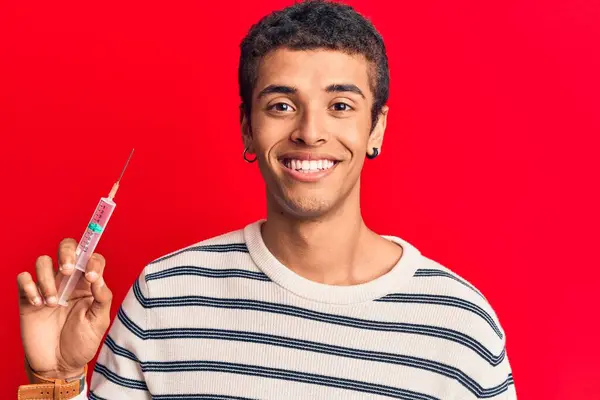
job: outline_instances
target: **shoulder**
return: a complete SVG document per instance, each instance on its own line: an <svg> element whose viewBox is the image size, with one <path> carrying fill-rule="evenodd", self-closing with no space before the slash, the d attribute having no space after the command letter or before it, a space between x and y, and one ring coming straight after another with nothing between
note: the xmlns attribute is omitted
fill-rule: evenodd
<svg viewBox="0 0 600 400"><path fill-rule="evenodd" d="M434 260L421 254L421 261L414 274L414 278L425 278L417 281L421 281L422 286L435 290L461 297L475 298L479 298L486 301L484 294L473 284L469 281L451 269Z"/></svg>
<svg viewBox="0 0 600 400"><path fill-rule="evenodd" d="M506 390L514 392L511 369L507 356L506 335L496 311L488 299L478 287L454 271L438 262L423 256L422 261L413 276L414 283L410 293L422 293L427 300L436 303L438 310L446 310L439 324L447 328L453 338L461 343L461 351L455 355L463 361L461 365L472 379L476 380L480 385L478 390L481 395L485 393L500 393Z"/></svg>
<svg viewBox="0 0 600 400"><path fill-rule="evenodd" d="M456 272L440 263L425 256L421 256L421 261L413 276L413 282L410 291L416 295L420 294L431 301L436 303L448 310L452 310L447 313L452 323L457 325L457 330L466 331L483 340L496 348L504 348L505 334L500 321L491 303L477 286Z"/></svg>
<svg viewBox="0 0 600 400"><path fill-rule="evenodd" d="M147 264L138 280L138 285L146 286L147 291L152 292L151 288L159 289L157 293L167 290L181 289L183 284L203 278L215 278L239 274L254 274L257 269L251 259L245 237L245 227L193 243L164 255L152 261Z"/></svg>
<svg viewBox="0 0 600 400"><path fill-rule="evenodd" d="M508 390L514 392L511 370L507 355L505 333L497 315L489 300L476 285L445 265L419 253L411 265L411 277L398 293L390 294L382 299L385 301L402 303L397 311L410 325L410 329L424 340L414 347L424 350L422 354L426 359L435 360L444 368L452 369L454 377L467 389L479 398L490 397Z"/></svg>
<svg viewBox="0 0 600 400"><path fill-rule="evenodd" d="M203 296L214 298L219 298L238 290L243 279L251 279L255 281L268 282L269 278L258 268L250 254L248 247L248 228L256 226L256 222L247 225L239 229L201 240L166 254L148 263L133 284L131 294L144 309L153 308L163 311L175 306L196 304L201 301Z"/></svg>
<svg viewBox="0 0 600 400"><path fill-rule="evenodd" d="M247 253L248 249L245 241L243 229L238 229L196 242L166 254L148 263L147 269L152 269L161 266L179 262L191 258L197 258L207 254L218 253Z"/></svg>

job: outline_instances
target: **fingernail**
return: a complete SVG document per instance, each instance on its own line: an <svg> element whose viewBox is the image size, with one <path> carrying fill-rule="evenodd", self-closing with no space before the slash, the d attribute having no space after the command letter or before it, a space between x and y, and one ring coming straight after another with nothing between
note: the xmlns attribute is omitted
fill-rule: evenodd
<svg viewBox="0 0 600 400"><path fill-rule="evenodd" d="M86 272L86 277L90 282L94 282L97 278L98 274L95 272L88 272L87 274Z"/></svg>
<svg viewBox="0 0 600 400"><path fill-rule="evenodd" d="M61 266L61 270L67 270L65 271L72 270L74 267L74 265L70 263L66 263Z"/></svg>
<svg viewBox="0 0 600 400"><path fill-rule="evenodd" d="M38 297L34 297L32 301L32 304L37 306L37 305L41 304L41 299Z"/></svg>
<svg viewBox="0 0 600 400"><path fill-rule="evenodd" d="M56 304L57 300L56 296L50 296L46 298L46 302L49 304Z"/></svg>

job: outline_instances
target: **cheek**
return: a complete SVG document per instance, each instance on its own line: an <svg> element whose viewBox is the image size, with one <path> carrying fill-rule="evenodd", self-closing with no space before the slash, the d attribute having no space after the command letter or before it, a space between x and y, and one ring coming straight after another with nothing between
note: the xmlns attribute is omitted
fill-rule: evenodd
<svg viewBox="0 0 600 400"><path fill-rule="evenodd" d="M369 130L367 126L356 122L358 121L349 119L336 128L338 140L353 153L362 152L366 148L369 136Z"/></svg>
<svg viewBox="0 0 600 400"><path fill-rule="evenodd" d="M282 119L276 119L261 117L259 116L253 119L252 131L254 146L257 152L263 152L269 149L277 143L289 137L291 128L290 126L290 122Z"/></svg>

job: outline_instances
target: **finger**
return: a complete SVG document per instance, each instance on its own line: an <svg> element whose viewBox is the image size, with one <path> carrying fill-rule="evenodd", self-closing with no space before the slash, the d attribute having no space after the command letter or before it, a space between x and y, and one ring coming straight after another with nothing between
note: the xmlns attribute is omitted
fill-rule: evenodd
<svg viewBox="0 0 600 400"><path fill-rule="evenodd" d="M65 238L60 242L58 252L58 264L59 270L62 274L66 275L70 275L74 270L76 262L76 256L75 254L77 246L77 242L71 238Z"/></svg>
<svg viewBox="0 0 600 400"><path fill-rule="evenodd" d="M39 294L38 289L29 272L23 272L18 275L17 278L20 299L26 301L35 306L39 306L43 304L43 303Z"/></svg>
<svg viewBox="0 0 600 400"><path fill-rule="evenodd" d="M98 253L93 253L88 262L86 268L85 274L85 278L89 283L93 283L99 279L102 276L105 265L105 260L103 256Z"/></svg>
<svg viewBox="0 0 600 400"><path fill-rule="evenodd" d="M36 272L38 283L39 291L48 305L53 306L57 305L56 288L56 280L54 275L52 259L46 255L42 255L36 261Z"/></svg>
<svg viewBox="0 0 600 400"><path fill-rule="evenodd" d="M104 334L110 323L110 308L113 296L111 291L106 285L103 277L101 275L95 282L91 284L91 291L94 299L87 314L89 319L98 327L99 333Z"/></svg>

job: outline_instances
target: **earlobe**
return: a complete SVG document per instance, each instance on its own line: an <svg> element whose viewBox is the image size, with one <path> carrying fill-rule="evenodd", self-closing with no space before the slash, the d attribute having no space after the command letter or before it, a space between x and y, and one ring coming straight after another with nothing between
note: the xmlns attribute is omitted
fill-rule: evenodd
<svg viewBox="0 0 600 400"><path fill-rule="evenodd" d="M366 157L369 159L375 159L379 154L379 150L378 148L374 148L373 147L372 152L367 151Z"/></svg>

